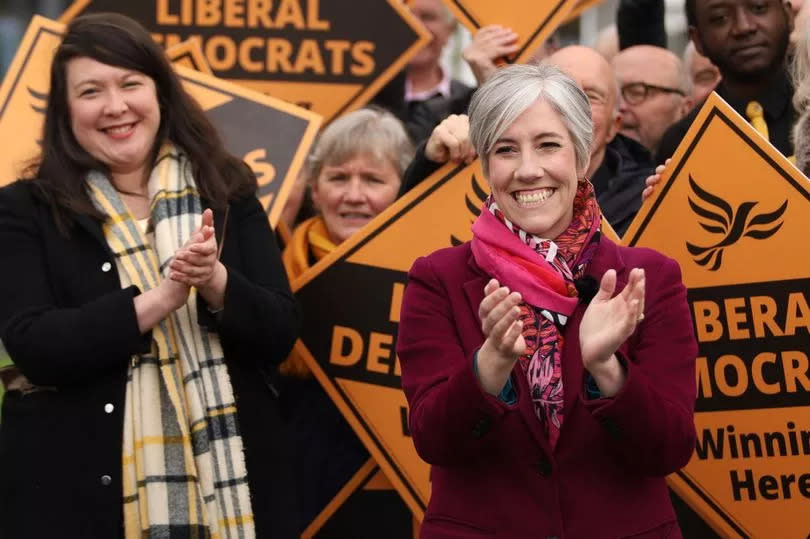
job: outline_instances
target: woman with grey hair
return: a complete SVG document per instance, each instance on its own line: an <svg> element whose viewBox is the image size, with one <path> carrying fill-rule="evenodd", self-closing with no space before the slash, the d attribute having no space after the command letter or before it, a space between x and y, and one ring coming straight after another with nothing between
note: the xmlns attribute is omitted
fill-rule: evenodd
<svg viewBox="0 0 810 539"><path fill-rule="evenodd" d="M591 184L585 176L593 139L588 99L572 80L553 66L511 66L501 69L477 91L470 106L470 139L492 191L473 227L472 241L416 260L404 296L397 343L403 385L410 408L410 431L419 455L432 465L432 495L421 531L423 538L488 536L519 537L681 537L664 478L688 462L695 443L693 417L696 344L678 263L652 250L620 247L600 234L601 217ZM451 143L443 149L448 155L465 156L466 148Z"/></svg>
<svg viewBox="0 0 810 539"><path fill-rule="evenodd" d="M413 154L411 143L402 123L389 112L375 108L365 108L347 114L337 119L324 129L307 159L303 174L318 214L298 225L284 251L282 257L289 278L292 283L313 265L354 234L395 201L400 188L402 175ZM288 412L295 450L295 468L301 517L301 529L307 526L369 458L367 451L312 375L303 359L295 349L280 367L284 382L283 401ZM356 537L359 531L354 529L332 529L341 536Z"/></svg>

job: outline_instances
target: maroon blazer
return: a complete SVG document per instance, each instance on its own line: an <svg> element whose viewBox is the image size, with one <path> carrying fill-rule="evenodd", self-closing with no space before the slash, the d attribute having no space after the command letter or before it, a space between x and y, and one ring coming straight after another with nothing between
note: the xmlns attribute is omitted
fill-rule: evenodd
<svg viewBox="0 0 810 539"><path fill-rule="evenodd" d="M604 237L586 273L599 280L607 269L617 269L619 291L625 286L631 269L638 266L646 270L645 318L619 351L628 364L625 385L613 399L585 400L585 374L579 350L579 327L586 306L580 303L563 331L564 420L557 445L553 452L535 414L523 369L516 364L511 378L519 399L512 407L483 391L473 370L473 356L484 340L477 312L489 277L476 265L469 243L438 251L414 262L403 302L396 349L402 366L402 382L410 407L410 429L418 454L431 465L432 494L422 527L422 538L492 537L515 538L681 538L664 477L687 464L695 445L693 414L696 395L695 366L697 347L678 263L650 249L620 247Z"/></svg>

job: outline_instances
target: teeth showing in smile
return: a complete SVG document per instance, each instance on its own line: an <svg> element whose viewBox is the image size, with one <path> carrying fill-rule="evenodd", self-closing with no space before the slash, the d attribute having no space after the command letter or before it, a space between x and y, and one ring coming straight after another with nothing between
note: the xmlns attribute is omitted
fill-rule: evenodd
<svg viewBox="0 0 810 539"><path fill-rule="evenodd" d="M548 199L556 190L552 188L544 188L540 189L527 192L523 191L514 193L514 198L521 204L530 204L542 202Z"/></svg>
<svg viewBox="0 0 810 539"><path fill-rule="evenodd" d="M128 125L106 128L108 129L104 130L111 134L122 134L127 132L132 129L134 124L126 124Z"/></svg>

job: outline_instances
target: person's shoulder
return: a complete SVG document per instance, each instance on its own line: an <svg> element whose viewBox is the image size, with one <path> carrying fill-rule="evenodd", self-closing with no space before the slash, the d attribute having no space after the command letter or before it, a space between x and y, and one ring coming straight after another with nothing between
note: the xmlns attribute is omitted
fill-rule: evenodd
<svg viewBox="0 0 810 539"><path fill-rule="evenodd" d="M644 268L648 281L657 277L662 277L674 271L680 277L680 266L678 261L654 249L646 247L630 247L613 244L628 273L633 268Z"/></svg>
<svg viewBox="0 0 810 539"><path fill-rule="evenodd" d="M33 180L27 179L19 179L0 188L0 201L4 206L8 205L20 210L31 207L41 198L40 192Z"/></svg>
<svg viewBox="0 0 810 539"><path fill-rule="evenodd" d="M470 241L458 245L439 249L425 256L418 258L414 263L411 269L411 274L418 274L422 272L429 271L438 274L445 274L456 275L463 272L469 267L469 263L472 253Z"/></svg>

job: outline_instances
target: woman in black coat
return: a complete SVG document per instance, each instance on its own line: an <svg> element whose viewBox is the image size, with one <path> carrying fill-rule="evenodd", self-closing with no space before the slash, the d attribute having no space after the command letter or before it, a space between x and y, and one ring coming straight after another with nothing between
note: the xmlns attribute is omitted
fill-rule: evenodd
<svg viewBox="0 0 810 539"><path fill-rule="evenodd" d="M104 14L77 18L54 56L40 159L31 167L32 176L0 190L0 246L4 254L0 270L0 336L16 368L2 377L7 385L0 428L0 537L181 537L198 536L291 537L295 535L288 456L271 378L277 364L289 354L300 318L267 219L255 196L255 179L245 165L227 153L198 105L185 93L162 52L143 28L123 16Z"/></svg>

